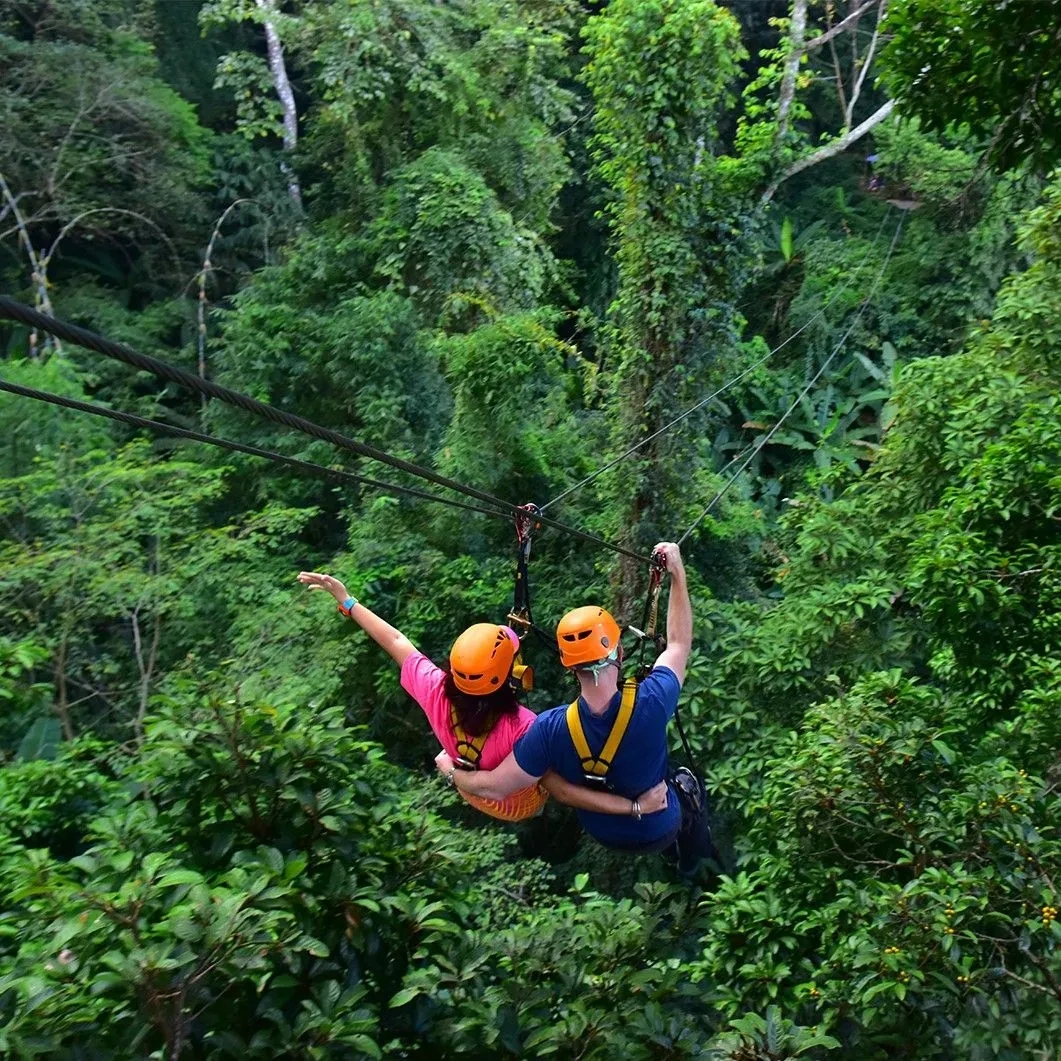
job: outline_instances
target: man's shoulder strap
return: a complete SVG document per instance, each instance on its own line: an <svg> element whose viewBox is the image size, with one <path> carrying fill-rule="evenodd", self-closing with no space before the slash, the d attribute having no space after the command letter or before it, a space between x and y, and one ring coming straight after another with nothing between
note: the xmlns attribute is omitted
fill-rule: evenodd
<svg viewBox="0 0 1061 1061"><path fill-rule="evenodd" d="M566 713L567 727L587 780L604 781L629 725L636 699L637 683L634 679L628 679L624 684L618 714L601 752L596 756L591 753L581 721L577 699L568 706Z"/></svg>

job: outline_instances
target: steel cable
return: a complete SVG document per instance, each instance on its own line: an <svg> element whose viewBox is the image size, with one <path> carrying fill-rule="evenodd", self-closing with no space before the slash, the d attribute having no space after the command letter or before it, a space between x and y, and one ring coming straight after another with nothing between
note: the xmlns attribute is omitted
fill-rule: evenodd
<svg viewBox="0 0 1061 1061"><path fill-rule="evenodd" d="M677 541L680 546L705 518L759 453L776 433L826 370L832 361L840 351L875 294L899 237L902 228L905 215L901 215L886 256L875 279L870 291L860 305L851 323L836 346L815 374L773 427L758 443L748 457L710 502L702 513Z"/></svg>
<svg viewBox="0 0 1061 1061"><path fill-rule="evenodd" d="M355 440L294 414L283 411L258 400L197 376L183 369L104 338L88 330L42 313L5 296L0 296L0 317L22 323L180 385L260 416L274 423L291 428L364 457L378 461L414 476L496 506L503 510L496 515L514 516L519 510L518 506ZM540 522L592 544L647 563L650 558L541 515Z"/></svg>
<svg viewBox="0 0 1061 1061"><path fill-rule="evenodd" d="M838 287L822 308L799 328L780 343L719 388L672 420L542 506L542 511L557 503L588 484L676 425L684 420L742 380L817 321L853 282L855 277L866 263L882 232L888 213L884 213L873 240L862 261L848 276L844 283Z"/></svg>

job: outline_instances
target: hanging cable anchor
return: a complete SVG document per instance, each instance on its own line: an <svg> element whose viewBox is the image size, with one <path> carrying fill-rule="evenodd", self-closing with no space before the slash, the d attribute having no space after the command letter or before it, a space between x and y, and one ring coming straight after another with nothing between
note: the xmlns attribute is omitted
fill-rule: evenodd
<svg viewBox="0 0 1061 1061"><path fill-rule="evenodd" d="M531 502L515 508L514 519L517 541L515 583L513 604L507 618L509 622L518 627L521 646L513 664L512 678L524 691L533 690L533 669L524 662L522 656L522 643L528 632L536 629L532 619L529 583L529 565L533 535L541 528L539 507Z"/></svg>
<svg viewBox="0 0 1061 1061"><path fill-rule="evenodd" d="M665 637L656 633L659 600L662 584L662 577L666 567L665 555L657 549L651 555L649 565L649 584L641 621L641 629L630 625L626 628L637 637L639 643L637 660L636 677L638 681L644 680L653 665L644 663L645 646L650 643L660 652L666 645Z"/></svg>

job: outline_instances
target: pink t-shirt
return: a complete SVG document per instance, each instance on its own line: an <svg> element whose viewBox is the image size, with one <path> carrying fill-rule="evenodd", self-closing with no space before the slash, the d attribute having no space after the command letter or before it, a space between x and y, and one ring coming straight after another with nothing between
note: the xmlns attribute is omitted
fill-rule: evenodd
<svg viewBox="0 0 1061 1061"><path fill-rule="evenodd" d="M424 711L435 735L450 757L457 757L456 739L451 726L451 704L445 694L445 672L424 655L418 652L406 657L401 670L401 686L414 698ZM528 709L521 705L517 713L502 715L485 741L479 763L481 770L492 770L508 757L516 741L529 727L537 716Z"/></svg>

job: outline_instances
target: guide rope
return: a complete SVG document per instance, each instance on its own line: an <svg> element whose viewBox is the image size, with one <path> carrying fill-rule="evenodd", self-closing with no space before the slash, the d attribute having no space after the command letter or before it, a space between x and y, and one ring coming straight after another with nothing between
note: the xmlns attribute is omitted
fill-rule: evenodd
<svg viewBox="0 0 1061 1061"><path fill-rule="evenodd" d="M829 308L854 281L855 277L868 262L869 258L881 235L890 210L884 213L875 235L863 259L848 275L846 280L834 292L818 312L780 343L709 395L584 478L558 495L541 507L542 512L590 483L649 443L662 435L724 393L749 375L824 315Z"/></svg>
<svg viewBox="0 0 1061 1061"><path fill-rule="evenodd" d="M859 306L850 324L835 347L815 374L771 429L755 446L753 450L688 529L677 540L678 545L683 544L733 485L743 472L776 433L823 374L840 351L874 296L883 276L902 229L905 215L901 215L887 253L870 290Z"/></svg>

